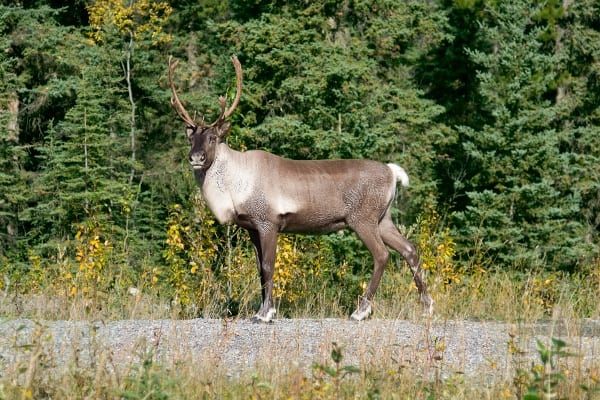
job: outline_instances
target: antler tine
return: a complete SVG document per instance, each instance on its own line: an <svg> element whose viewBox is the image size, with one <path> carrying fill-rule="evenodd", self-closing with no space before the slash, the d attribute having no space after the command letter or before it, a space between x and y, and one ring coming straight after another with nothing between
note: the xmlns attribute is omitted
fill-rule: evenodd
<svg viewBox="0 0 600 400"><path fill-rule="evenodd" d="M230 107L225 111L226 103L226 98L222 96L218 98L221 106L221 115L217 119L211 126L219 124L226 120L232 114L239 103L241 97L243 76L242 72L242 68L240 63L236 55L232 55L231 59L234 65L235 70L236 74L236 83L237 81L236 94L234 100Z"/></svg>
<svg viewBox="0 0 600 400"><path fill-rule="evenodd" d="M228 118L233 112L239 103L241 97L243 76L242 78L242 68L240 63L236 55L232 55L232 62L233 62L236 74L236 80L237 84L236 91L236 95L232 104L224 115L224 119Z"/></svg>
<svg viewBox="0 0 600 400"><path fill-rule="evenodd" d="M191 117L182 104L178 97L173 78L173 73L179 61L180 60L174 60L170 55L169 60L169 77L170 85L172 93L171 99L171 103L180 118L190 126L197 126L196 121Z"/></svg>

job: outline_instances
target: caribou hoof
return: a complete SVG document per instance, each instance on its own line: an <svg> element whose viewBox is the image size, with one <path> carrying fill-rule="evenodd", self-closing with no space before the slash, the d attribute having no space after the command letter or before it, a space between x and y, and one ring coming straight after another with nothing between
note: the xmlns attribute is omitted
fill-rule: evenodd
<svg viewBox="0 0 600 400"><path fill-rule="evenodd" d="M272 320L266 320L262 318L255 315L255 316L250 319L250 321L254 324L272 324L275 322Z"/></svg>
<svg viewBox="0 0 600 400"><path fill-rule="evenodd" d="M350 317L351 320L357 321L361 321L367 318L371 315L372 311L371 303L367 301L363 301L359 306L352 314Z"/></svg>
<svg viewBox="0 0 600 400"><path fill-rule="evenodd" d="M251 320L255 323L269 323L273 322L272 319L276 313L276 309L274 308L270 308L266 313L266 315L260 315L263 314L259 311Z"/></svg>

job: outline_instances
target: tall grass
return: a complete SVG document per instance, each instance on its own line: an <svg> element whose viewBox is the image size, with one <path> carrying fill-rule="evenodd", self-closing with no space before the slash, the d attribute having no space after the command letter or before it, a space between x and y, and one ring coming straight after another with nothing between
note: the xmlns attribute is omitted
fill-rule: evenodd
<svg viewBox="0 0 600 400"><path fill-rule="evenodd" d="M100 224L82 224L72 241L56 248L55 254L29 254L29 265L12 265L6 260L0 260L0 315L50 319L114 319L143 318L250 317L258 308L261 300L258 275L252 247L245 231L217 225L199 197L192 212L179 205L172 206L166 225L165 247L160 261L155 257L129 264L127 258L119 253ZM435 210L430 206L412 227L402 227L402 233L416 245L430 291L436 303L436 317L447 319L471 318L512 322L521 319L532 321L549 318L557 313L566 318L594 318L600 315L600 258L585 267L579 266L577 275L548 270L543 266L514 266L508 269L497 268L482 254L475 254L470 261L455 261L455 242ZM371 276L372 259L353 235L342 234L316 237L280 235L274 277L274 295L280 317L309 318L332 317L345 318L353 311ZM402 258L395 254L385 273L375 299L375 317L412 319L421 317L421 312L411 275Z"/></svg>
<svg viewBox="0 0 600 400"><path fill-rule="evenodd" d="M591 318L600 318L600 285L594 271L580 275L534 271L526 273L518 273L500 270L461 276L460 282L443 282L430 272L427 277L432 295L435 301L435 317L442 319L477 319L513 322L522 320L535 321L558 317L566 319ZM6 290L0 293L0 315L7 317L23 317L48 320L63 319L102 319L106 320L125 319L144 319L208 317L212 318L231 317L247 318L253 315L260 303L260 291L257 274L252 264L252 272L240 278L244 283L238 285L243 288L234 307L216 291L211 298L203 298L202 309L194 304L182 305L173 298L165 296L156 288L133 287L110 291L96 291L92 293L65 294L62 290L54 291L47 287L45 291L17 293ZM294 301L278 298L279 317L304 318L346 318L351 313L359 299L358 295L352 300L342 288L336 289L334 282L316 281L306 286L301 296L297 296ZM418 301L418 295L407 267L394 268L390 266L384 275L374 303L374 318L421 319L421 307ZM355 280L354 284L359 294L361 282ZM232 315L232 307L237 312Z"/></svg>

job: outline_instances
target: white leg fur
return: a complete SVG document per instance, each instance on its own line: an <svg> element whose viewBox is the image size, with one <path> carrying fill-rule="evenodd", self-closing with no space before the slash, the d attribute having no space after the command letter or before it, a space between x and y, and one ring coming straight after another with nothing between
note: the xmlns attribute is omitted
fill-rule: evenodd
<svg viewBox="0 0 600 400"><path fill-rule="evenodd" d="M265 316L262 316L258 314L255 315L254 318L256 320L267 323L270 322L275 315L276 313L276 309L274 308L270 308Z"/></svg>
<svg viewBox="0 0 600 400"><path fill-rule="evenodd" d="M364 307L364 309L360 309L363 308L362 305L363 304L352 313L351 318L352 319L356 321L361 321L368 317L369 317L372 312L372 308L370 303L368 303L367 307Z"/></svg>

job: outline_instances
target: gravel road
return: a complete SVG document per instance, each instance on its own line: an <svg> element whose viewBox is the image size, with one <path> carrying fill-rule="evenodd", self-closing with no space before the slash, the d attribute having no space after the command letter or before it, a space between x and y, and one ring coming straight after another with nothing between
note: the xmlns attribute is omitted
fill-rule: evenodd
<svg viewBox="0 0 600 400"><path fill-rule="evenodd" d="M551 337L561 337L569 343L569 350L582 356L571 361L585 367L600 365L600 320L581 320L568 324L553 322L532 325L458 320L438 321L371 320L359 322L336 319L277 319L271 324L255 324L246 320L195 319L191 320L129 320L105 322L75 321L49 321L39 322L21 319L0 319L0 371L26 361L37 342L57 369L62 365L73 365L74 357L81 366L105 354L116 368L130 366L140 361L140 351L154 350L156 359L167 366L185 362L236 378L245 374L276 370L280 372L290 368L310 369L313 363L331 363L330 354L333 341L343 347L344 365L352 364L362 368L396 369L408 367L427 374L436 373L445 376L460 374L486 385L509 379L515 368L515 359L507 349L507 342L512 339L523 351L520 361L538 360L536 338L548 342Z"/></svg>

